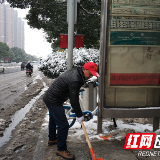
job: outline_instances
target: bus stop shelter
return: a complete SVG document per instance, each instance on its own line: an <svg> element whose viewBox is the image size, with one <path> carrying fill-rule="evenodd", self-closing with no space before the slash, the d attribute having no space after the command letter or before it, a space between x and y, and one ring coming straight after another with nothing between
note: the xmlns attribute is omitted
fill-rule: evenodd
<svg viewBox="0 0 160 160"><path fill-rule="evenodd" d="M147 0L142 5L141 0L134 1L128 0L129 1L113 0L102 0L101 15L101 24L100 47L100 63L99 70L100 74L99 83L99 105L97 132L102 133L102 118L153 118L153 132L159 128L160 107L160 2L158 1L152 2Z"/></svg>

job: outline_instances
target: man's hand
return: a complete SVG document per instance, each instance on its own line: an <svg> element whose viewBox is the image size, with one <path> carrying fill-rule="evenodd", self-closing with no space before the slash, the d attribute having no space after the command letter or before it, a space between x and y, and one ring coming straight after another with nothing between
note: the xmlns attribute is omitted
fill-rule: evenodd
<svg viewBox="0 0 160 160"><path fill-rule="evenodd" d="M84 120L84 116L80 117L77 117L77 121L81 124L82 123L80 122Z"/></svg>

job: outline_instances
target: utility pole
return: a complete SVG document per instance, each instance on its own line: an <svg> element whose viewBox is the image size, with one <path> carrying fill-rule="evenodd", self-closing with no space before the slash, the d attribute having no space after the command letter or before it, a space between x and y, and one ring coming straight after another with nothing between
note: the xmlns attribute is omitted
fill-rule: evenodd
<svg viewBox="0 0 160 160"><path fill-rule="evenodd" d="M77 24L76 26L77 22L77 3L80 3L80 0L67 0L67 13L68 29L68 55L67 70L71 69L73 64L73 53L74 37L74 31L77 30Z"/></svg>
<svg viewBox="0 0 160 160"><path fill-rule="evenodd" d="M74 21L75 17L74 19L75 15L75 0L68 0L67 3L68 11L67 15L68 13L68 55L67 70L68 70L72 68L73 60L73 48L74 32Z"/></svg>

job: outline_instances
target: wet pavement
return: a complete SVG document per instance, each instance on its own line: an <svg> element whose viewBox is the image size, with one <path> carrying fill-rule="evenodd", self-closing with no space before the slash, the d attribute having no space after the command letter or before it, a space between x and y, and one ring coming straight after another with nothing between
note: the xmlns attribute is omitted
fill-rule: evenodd
<svg viewBox="0 0 160 160"><path fill-rule="evenodd" d="M112 141L107 140L105 141L101 141L91 142L93 148L97 159L99 158L103 158L105 160L135 160L139 159L135 153L131 150L125 150L123 149L124 145L124 140L120 141L116 140L112 140ZM48 127L47 125L43 125L43 127L40 134L38 143L37 144L33 160L63 160L63 158L56 156L56 149L57 149L56 145L52 146L48 146L47 144L48 140ZM81 140L77 138L72 139L72 131L69 131L67 142L68 150L72 152L71 153L75 155L76 159L77 160L88 160L92 159L90 155L90 153L87 142L85 141L85 137L86 136L82 135ZM47 123L47 122L45 119L44 124L48 124Z"/></svg>
<svg viewBox="0 0 160 160"><path fill-rule="evenodd" d="M19 71L17 71L11 70L15 73L10 73L10 71L8 75L5 71L5 74L1 74L0 72L0 109L2 108L6 109L7 108L12 104L14 103L15 99L19 98L24 91L27 90L30 85L35 83L38 78L39 74L40 76L40 71L38 71L38 69L37 65L34 65L34 71L32 77L27 77L24 69L22 72L19 68ZM20 68L18 65L17 68L19 67ZM16 67L15 65L14 67Z"/></svg>

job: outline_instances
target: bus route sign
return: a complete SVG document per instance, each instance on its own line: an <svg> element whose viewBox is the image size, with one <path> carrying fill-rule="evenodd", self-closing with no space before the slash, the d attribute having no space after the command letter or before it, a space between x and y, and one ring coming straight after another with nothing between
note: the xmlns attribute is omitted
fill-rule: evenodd
<svg viewBox="0 0 160 160"><path fill-rule="evenodd" d="M110 36L110 45L160 45L160 32L145 32L139 31L141 32L135 31L111 31Z"/></svg>

